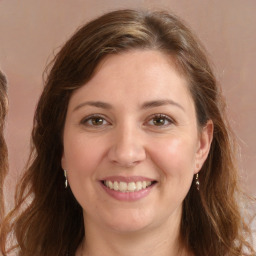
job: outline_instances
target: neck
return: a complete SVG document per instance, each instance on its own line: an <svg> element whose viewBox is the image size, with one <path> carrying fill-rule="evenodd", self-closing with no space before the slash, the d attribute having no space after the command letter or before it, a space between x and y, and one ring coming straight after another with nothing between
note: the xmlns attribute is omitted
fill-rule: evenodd
<svg viewBox="0 0 256 256"><path fill-rule="evenodd" d="M123 232L111 231L107 229L97 228L97 226L86 225L86 239L84 239L77 251L76 256L97 256L101 255L108 256L127 256L134 255L147 256L192 256L184 245L180 236L179 228L181 223L171 223L175 225L167 225L145 230L136 231L125 233Z"/></svg>

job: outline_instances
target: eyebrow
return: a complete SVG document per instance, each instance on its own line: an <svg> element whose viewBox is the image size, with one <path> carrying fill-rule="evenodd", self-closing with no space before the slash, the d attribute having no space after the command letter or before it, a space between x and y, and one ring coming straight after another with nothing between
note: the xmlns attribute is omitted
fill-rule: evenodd
<svg viewBox="0 0 256 256"><path fill-rule="evenodd" d="M151 108L158 107L166 105L172 105L176 106L184 111L186 110L183 107L183 106L176 102L172 100L168 99L163 99L165 100L157 100L145 102L142 106L142 109L146 109Z"/></svg>
<svg viewBox="0 0 256 256"><path fill-rule="evenodd" d="M87 101L89 102L84 102L75 107L73 111L75 111L85 106L93 106L99 108L106 109L110 109L113 107L109 104L104 102L98 101Z"/></svg>
<svg viewBox="0 0 256 256"><path fill-rule="evenodd" d="M141 109L146 109L163 106L166 105L172 105L176 106L184 111L186 110L178 103L174 101L169 99L164 99L166 100L155 100L146 102L142 104ZM73 111L75 111L85 106L91 106L104 109L112 109L112 105L111 104L99 101L86 101L88 102L84 102L75 107Z"/></svg>

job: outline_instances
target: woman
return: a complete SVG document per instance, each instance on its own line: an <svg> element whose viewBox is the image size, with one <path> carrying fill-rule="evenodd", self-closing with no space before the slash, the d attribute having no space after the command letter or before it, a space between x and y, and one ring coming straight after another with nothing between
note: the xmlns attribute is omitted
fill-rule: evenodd
<svg viewBox="0 0 256 256"><path fill-rule="evenodd" d="M7 169L7 149L4 138L3 133L4 125L4 121L6 114L7 110L7 106L6 85L6 79L2 72L0 70L0 222L1 222L4 212L3 188L4 177L5 177Z"/></svg>
<svg viewBox="0 0 256 256"><path fill-rule="evenodd" d="M79 29L64 46L54 60L36 111L32 137L34 146L28 168L17 191L15 208L6 220L2 234L4 241L10 232L14 232L18 243L18 255L54 256L59 255L170 255L256 255L248 242L250 230L242 218L237 202L239 194L235 164L234 144L227 121L220 92L202 47L196 38L179 19L167 13L124 10L106 14ZM2 248L6 254L3 241Z"/></svg>

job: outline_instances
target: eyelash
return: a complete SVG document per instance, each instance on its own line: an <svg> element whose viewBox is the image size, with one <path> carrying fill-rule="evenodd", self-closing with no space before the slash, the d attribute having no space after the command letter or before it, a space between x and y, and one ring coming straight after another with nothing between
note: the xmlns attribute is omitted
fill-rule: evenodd
<svg viewBox="0 0 256 256"><path fill-rule="evenodd" d="M171 118L168 116L164 114L154 114L149 117L144 124L148 124L151 126L160 127L167 127L172 124L175 124L175 121ZM85 126L90 127L97 127L98 125L98 128L111 124L111 123L107 121L105 117L99 114L94 114L82 119L82 121L80 123ZM102 120L102 124L97 125L92 123L92 121L97 119L101 119ZM164 123L163 124L159 123L161 125L157 125L154 122L157 119L162 119ZM167 120L168 124L166 124L166 122ZM150 124L150 122L153 122L153 123ZM104 123L105 122L107 123Z"/></svg>
<svg viewBox="0 0 256 256"><path fill-rule="evenodd" d="M154 122L154 120L159 119L165 120L163 121L166 122L167 120L168 124L158 125L160 126L153 124L155 123L151 124L151 126L160 127L166 127L170 125L175 123L175 121L171 118L168 116L164 114L155 114L149 117L147 122L145 123L149 123L150 121Z"/></svg>
<svg viewBox="0 0 256 256"><path fill-rule="evenodd" d="M95 127L99 126L99 127L103 125L95 125L91 123L90 125L89 122L92 122L94 120L98 119L102 119L104 121L102 122L107 122L109 125L109 123L104 116L103 116L99 114L94 114L92 115L91 115L81 120L83 121L79 122L83 125L90 127ZM107 124L102 124L105 125Z"/></svg>

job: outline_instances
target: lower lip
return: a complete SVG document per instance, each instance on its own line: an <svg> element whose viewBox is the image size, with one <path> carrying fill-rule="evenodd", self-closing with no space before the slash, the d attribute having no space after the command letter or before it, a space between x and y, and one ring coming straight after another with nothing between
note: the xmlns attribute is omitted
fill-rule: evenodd
<svg viewBox="0 0 256 256"><path fill-rule="evenodd" d="M141 199L145 197L150 193L154 186L154 184L150 186L145 189L139 190L141 191L127 192L122 192L113 190L107 187L100 182L100 183L102 187L105 191L109 195L114 198L121 201L136 201Z"/></svg>

